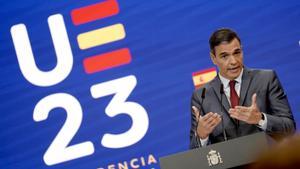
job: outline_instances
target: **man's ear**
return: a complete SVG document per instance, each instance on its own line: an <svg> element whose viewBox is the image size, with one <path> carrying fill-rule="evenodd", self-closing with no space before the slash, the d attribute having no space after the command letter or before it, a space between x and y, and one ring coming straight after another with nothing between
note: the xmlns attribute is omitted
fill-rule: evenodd
<svg viewBox="0 0 300 169"><path fill-rule="evenodd" d="M216 65L216 60L215 62L216 57L214 53L211 51L210 53L210 57L214 65Z"/></svg>

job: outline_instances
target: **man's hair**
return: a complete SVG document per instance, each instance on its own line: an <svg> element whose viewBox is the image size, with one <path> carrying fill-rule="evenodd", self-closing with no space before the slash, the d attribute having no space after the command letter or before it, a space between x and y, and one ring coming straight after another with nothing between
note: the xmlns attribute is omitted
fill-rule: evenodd
<svg viewBox="0 0 300 169"><path fill-rule="evenodd" d="M223 42L227 42L229 43L234 39L236 38L239 42L241 44L240 38L238 37L237 33L232 30L228 28L223 28L216 30L211 36L209 41L210 47L210 49L213 54L215 53L214 48L219 45Z"/></svg>

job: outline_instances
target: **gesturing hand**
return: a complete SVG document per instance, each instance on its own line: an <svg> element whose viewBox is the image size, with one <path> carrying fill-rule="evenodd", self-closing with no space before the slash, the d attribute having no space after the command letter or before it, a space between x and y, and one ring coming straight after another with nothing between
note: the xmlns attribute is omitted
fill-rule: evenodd
<svg viewBox="0 0 300 169"><path fill-rule="evenodd" d="M194 106L192 106L193 111L196 117L196 119L198 122L197 133L200 138L203 139L207 138L209 135L221 121L221 117L220 115L216 113L210 112L203 116L201 116L199 110Z"/></svg>
<svg viewBox="0 0 300 169"><path fill-rule="evenodd" d="M235 108L233 108L229 109L229 113L231 117L245 122L249 124L258 124L258 123L262 116L262 114L259 109L256 102L257 96L255 92L252 97L252 103L250 107L239 106L235 106Z"/></svg>

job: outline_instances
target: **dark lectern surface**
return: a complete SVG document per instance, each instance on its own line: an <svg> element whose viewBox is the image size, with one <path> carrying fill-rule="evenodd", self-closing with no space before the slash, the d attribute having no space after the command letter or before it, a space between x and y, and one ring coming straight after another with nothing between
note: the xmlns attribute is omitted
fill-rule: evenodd
<svg viewBox="0 0 300 169"><path fill-rule="evenodd" d="M183 152L160 158L160 165L161 169L214 169L235 168L239 166L243 166L252 163L255 159L259 153L267 149L272 139L267 135L263 132L245 136L223 142L214 144L191 150Z"/></svg>

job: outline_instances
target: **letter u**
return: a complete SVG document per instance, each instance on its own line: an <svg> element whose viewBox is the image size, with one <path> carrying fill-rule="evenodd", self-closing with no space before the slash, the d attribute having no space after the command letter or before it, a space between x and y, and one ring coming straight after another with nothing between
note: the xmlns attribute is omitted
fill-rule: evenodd
<svg viewBox="0 0 300 169"><path fill-rule="evenodd" d="M48 23L52 39L54 46L57 59L57 64L52 70L48 71L41 71L37 66L34 57L29 39L27 30L25 24L18 24L11 27L11 33L17 57L19 64L20 69L24 77L31 83L38 86L45 87L51 86L57 84L62 81L68 76L72 69L73 63L73 56L70 45L66 29L63 18L62 14L56 14L48 17Z"/></svg>

